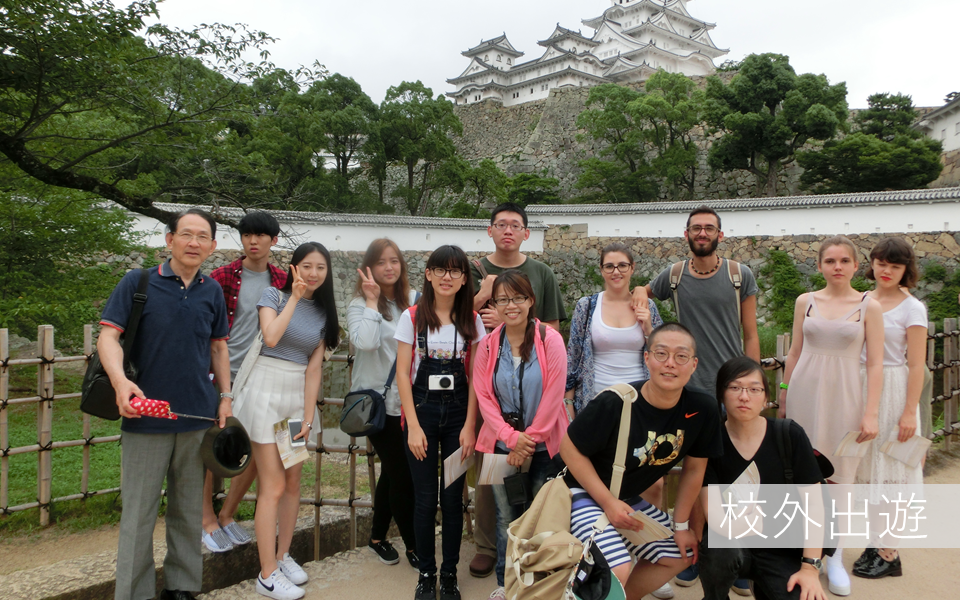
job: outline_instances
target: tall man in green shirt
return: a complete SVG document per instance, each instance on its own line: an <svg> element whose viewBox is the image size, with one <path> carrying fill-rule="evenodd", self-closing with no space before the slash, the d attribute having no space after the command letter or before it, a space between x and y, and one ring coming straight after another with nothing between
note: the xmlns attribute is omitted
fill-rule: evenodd
<svg viewBox="0 0 960 600"><path fill-rule="evenodd" d="M475 289L480 290L475 294L474 307L481 316L488 332L501 323L495 307L486 305L492 296L493 282L502 271L509 269L517 269L528 276L536 297L537 317L547 325L559 330L559 323L566 318L560 291L555 274L549 266L520 252L521 244L529 238L528 218L523 208L515 203L505 203L496 207L491 216L488 234L494 241L495 252L471 263L471 273ZM477 553L470 565L471 576L485 577L492 573L496 562L496 518L491 486L477 486L475 498L475 516L476 526L474 531ZM481 423L478 418L478 432Z"/></svg>

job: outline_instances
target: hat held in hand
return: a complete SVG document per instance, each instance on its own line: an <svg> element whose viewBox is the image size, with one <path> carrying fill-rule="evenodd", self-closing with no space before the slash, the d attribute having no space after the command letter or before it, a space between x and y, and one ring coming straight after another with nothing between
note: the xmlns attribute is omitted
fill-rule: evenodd
<svg viewBox="0 0 960 600"><path fill-rule="evenodd" d="M252 457L251 442L245 429L238 419L232 416L226 418L226 426L221 429L218 423L214 423L206 432L201 443L201 456L205 466L215 475L224 478L230 478L240 475L248 466Z"/></svg>

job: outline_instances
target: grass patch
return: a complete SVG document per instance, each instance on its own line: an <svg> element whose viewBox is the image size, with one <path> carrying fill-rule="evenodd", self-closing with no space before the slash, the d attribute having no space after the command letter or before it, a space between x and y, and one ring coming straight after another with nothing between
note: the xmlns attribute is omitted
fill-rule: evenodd
<svg viewBox="0 0 960 600"><path fill-rule="evenodd" d="M60 502L51 504L51 526L68 533L80 532L119 522L121 501L117 493L85 499ZM83 446L52 450L52 494L54 498L80 493L83 461ZM12 506L37 501L37 452L9 456L8 504ZM121 452L119 442L91 446L88 490L92 491L119 487ZM7 407L9 443L12 448L37 444L37 403ZM53 441L83 440L83 422L78 399L56 400L53 404ZM324 457L322 468L322 496L328 498L347 498L349 487L349 467L341 454L334 458ZM28 536L39 530L39 509L35 508L0 517L0 536ZM11 367L9 386L11 399L36 396L37 366ZM54 392L59 394L79 391L83 375L84 363L70 363L54 368ZM91 418L91 436L98 437L120 434L120 423ZM302 496L312 498L314 493L315 462L312 457L303 465ZM367 457L357 457L357 496L370 493L367 472ZM238 516L242 520L254 518L254 502L241 503ZM161 515L165 508L165 501L161 506Z"/></svg>

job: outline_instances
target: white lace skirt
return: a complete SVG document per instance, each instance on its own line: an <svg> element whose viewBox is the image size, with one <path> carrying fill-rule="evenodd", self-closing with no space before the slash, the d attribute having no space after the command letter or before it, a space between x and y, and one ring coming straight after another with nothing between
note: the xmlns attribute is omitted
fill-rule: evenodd
<svg viewBox="0 0 960 600"><path fill-rule="evenodd" d="M265 356L259 356L243 388L238 394L233 407L233 412L246 429L251 441L258 443L276 443L273 427L275 423L290 418L302 419L304 414L304 387L306 366L289 361Z"/></svg>
<svg viewBox="0 0 960 600"><path fill-rule="evenodd" d="M881 496L886 495L887 499L895 498L902 485L923 483L922 466L913 468L881 452L880 449L886 441L896 441L899 428L899 421L906 405L908 370L906 365L884 366L883 371L883 385L879 408L879 427L878 436L873 441L870 450L864 458L860 461L855 480L855 484L870 484L869 503L876 504L883 502ZM866 387L866 369L861 365L861 379L863 383L863 396L865 406L867 396ZM918 434L920 430L918 406L917 410Z"/></svg>

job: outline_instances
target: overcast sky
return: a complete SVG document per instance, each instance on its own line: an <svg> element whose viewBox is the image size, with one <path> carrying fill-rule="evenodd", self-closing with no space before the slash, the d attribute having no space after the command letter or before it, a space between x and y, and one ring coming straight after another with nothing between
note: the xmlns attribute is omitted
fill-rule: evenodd
<svg viewBox="0 0 960 600"><path fill-rule="evenodd" d="M594 31L582 25L580 20L597 16L611 4L610 0L483 0L479 1L423 0L394 1L381 0L167 0L159 5L161 22L182 27L211 22L244 23L279 39L270 49L272 62L287 69L319 61L330 71L354 78L374 101L380 103L387 88L404 80L421 80L437 94L454 90L445 80L460 74L469 62L460 52L504 31L513 45L527 54L520 60L538 58L544 49L535 43L549 36L556 23L589 35ZM717 24L711 35L718 46L730 53L717 61L738 60L751 53L774 52L788 55L797 72L825 73L831 82L847 82L848 104L853 108L865 107L867 95L878 92L909 93L917 106L940 106L948 92L960 91L960 69L957 62L957 25L960 20L960 0L687 0L688 9L694 17Z"/></svg>

